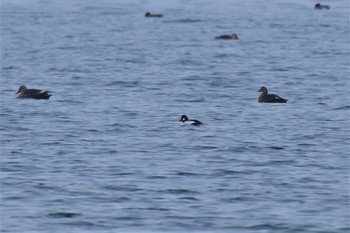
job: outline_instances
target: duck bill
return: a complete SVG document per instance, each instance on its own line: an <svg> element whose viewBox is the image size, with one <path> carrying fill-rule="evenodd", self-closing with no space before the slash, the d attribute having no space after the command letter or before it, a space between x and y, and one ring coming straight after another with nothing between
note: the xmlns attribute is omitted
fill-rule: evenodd
<svg viewBox="0 0 350 233"><path fill-rule="evenodd" d="M20 93L19 89L15 94L15 95L19 93Z"/></svg>

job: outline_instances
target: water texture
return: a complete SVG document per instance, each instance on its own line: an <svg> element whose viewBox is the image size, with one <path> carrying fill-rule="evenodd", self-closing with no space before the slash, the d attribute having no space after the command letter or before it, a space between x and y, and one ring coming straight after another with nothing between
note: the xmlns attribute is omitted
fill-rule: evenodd
<svg viewBox="0 0 350 233"><path fill-rule="evenodd" d="M83 0L2 0L1 8L1 232L233 232L350 232L349 151L350 108L349 89L349 2L345 0L330 1L331 10L313 10L315 1L293 0L272 1L146 0ZM48 90L54 93L50 100L17 99L14 94L20 85ZM258 91L264 84L270 91L288 99L287 104L263 104L257 102ZM179 120L183 114L203 122L202 127L181 126ZM240 40L214 40L215 35L238 33ZM164 14L164 18L144 18L145 11Z"/></svg>

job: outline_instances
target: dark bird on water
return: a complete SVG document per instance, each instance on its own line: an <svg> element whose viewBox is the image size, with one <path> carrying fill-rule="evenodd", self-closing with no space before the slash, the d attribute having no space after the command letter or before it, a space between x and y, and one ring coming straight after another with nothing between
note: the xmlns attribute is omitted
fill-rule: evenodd
<svg viewBox="0 0 350 233"><path fill-rule="evenodd" d="M326 10L330 9L330 6L326 5L323 5L319 3L315 4L315 9L321 10L324 9L328 9Z"/></svg>
<svg viewBox="0 0 350 233"><path fill-rule="evenodd" d="M263 86L263 88L262 86L258 92L261 92L261 94L258 99L258 102L275 103L286 103L288 100L281 97L275 94L268 94L268 90L267 88Z"/></svg>
<svg viewBox="0 0 350 233"><path fill-rule="evenodd" d="M164 15L160 14L153 14L149 12L146 12L145 15L145 17L161 17Z"/></svg>
<svg viewBox="0 0 350 233"><path fill-rule="evenodd" d="M202 124L203 123L197 120L191 119L189 119L186 115L182 115L180 119L180 123L181 121L184 125L187 124L198 126Z"/></svg>
<svg viewBox="0 0 350 233"><path fill-rule="evenodd" d="M224 35L216 36L215 39L226 39L231 40L229 39L234 40L238 40L239 38L237 34L235 33L234 33L230 35Z"/></svg>
<svg viewBox="0 0 350 233"><path fill-rule="evenodd" d="M49 99L51 95L49 92L50 91L45 91L38 89L29 89L25 86L20 86L20 87L16 93L16 94L20 93L19 94L17 97L18 98L25 98L42 99Z"/></svg>

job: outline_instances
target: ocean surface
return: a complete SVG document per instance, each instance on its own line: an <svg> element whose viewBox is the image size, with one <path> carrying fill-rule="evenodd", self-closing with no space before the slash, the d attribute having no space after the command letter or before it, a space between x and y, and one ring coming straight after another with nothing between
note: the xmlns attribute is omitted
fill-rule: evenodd
<svg viewBox="0 0 350 233"><path fill-rule="evenodd" d="M337 233L350 232L350 71L349 0L337 0L322 3L331 5L330 10L313 10L315 0L274 0L270 1L248 0L168 0L1 0L1 180L0 232L37 233L174 232L214 232L273 233L288 232L303 233L321 232ZM51 100L19 99L14 95L20 85L52 91ZM288 99L286 104L265 104L257 102L260 86L266 86L271 92ZM203 122L202 126L181 125L179 119L183 114ZM216 35L238 33L240 40L215 40ZM146 11L165 14L162 18L144 18Z"/></svg>

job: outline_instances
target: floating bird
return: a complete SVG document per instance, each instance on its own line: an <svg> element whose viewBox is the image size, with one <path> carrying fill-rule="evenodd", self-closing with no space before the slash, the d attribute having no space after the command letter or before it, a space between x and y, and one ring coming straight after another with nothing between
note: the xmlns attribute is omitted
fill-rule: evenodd
<svg viewBox="0 0 350 233"><path fill-rule="evenodd" d="M237 34L235 33L234 33L230 35L221 35L214 38L216 39L229 39L238 40L239 39Z"/></svg>
<svg viewBox="0 0 350 233"><path fill-rule="evenodd" d="M258 92L262 92L258 99L258 102L275 103L286 103L288 100L281 97L277 95L273 94L268 94L268 90L267 88L263 86L263 88L262 86Z"/></svg>
<svg viewBox="0 0 350 233"><path fill-rule="evenodd" d="M25 86L20 86L16 94L20 93L19 94L17 97L18 98L26 98L43 99L49 99L51 95L48 91L44 91L39 89L27 89L27 87Z"/></svg>
<svg viewBox="0 0 350 233"><path fill-rule="evenodd" d="M188 124L198 126L202 124L203 123L197 120L191 119L189 119L186 115L182 115L180 121L181 122L184 124Z"/></svg>
<svg viewBox="0 0 350 233"><path fill-rule="evenodd" d="M145 17L161 17L164 15L160 14L153 14L149 12L146 12L145 15Z"/></svg>
<svg viewBox="0 0 350 233"><path fill-rule="evenodd" d="M318 3L316 4L315 5L315 9L321 9L319 10L324 9L330 9L330 6L326 5L323 5L319 3Z"/></svg>

